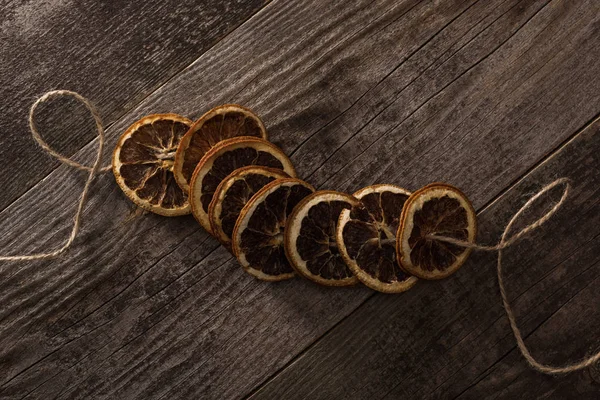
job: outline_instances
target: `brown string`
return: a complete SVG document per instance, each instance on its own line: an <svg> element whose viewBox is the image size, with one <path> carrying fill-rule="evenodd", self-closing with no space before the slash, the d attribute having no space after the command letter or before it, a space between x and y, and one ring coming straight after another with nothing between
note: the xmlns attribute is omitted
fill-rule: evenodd
<svg viewBox="0 0 600 400"><path fill-rule="evenodd" d="M110 166L101 167L105 141L104 130L100 117L94 106L87 99L75 92L64 90L57 90L48 92L39 98L31 107L28 120L32 136L45 151L63 163L77 169L90 172L82 191L77 207L70 236L60 248L50 252L25 255L0 256L0 261L18 261L54 258L69 249L79 233L82 212L87 199L90 187L96 176L111 169ZM486 246L458 240L450 237L430 236L434 239L477 250L498 252L497 271L499 285L504 307L519 349L527 361L534 369L547 374L562 374L586 368L600 360L600 352L579 362L561 367L554 367L542 364L535 360L524 343L521 332L518 327L511 307L508 301L502 277L502 267L501 258L503 250L541 226L551 218L554 214L565 202L569 193L570 185L567 178L561 178L546 186L522 206L508 223L498 244L493 246ZM54 97L71 96L84 104L94 118L97 130L98 140L98 148L95 161L91 167L78 163L54 150L44 141L39 133L34 120L35 111L38 105ZM550 210L534 223L529 225L507 240L508 233L515 222L539 197L558 185L564 185L565 189L561 198Z"/></svg>
<svg viewBox="0 0 600 400"><path fill-rule="evenodd" d="M521 353L530 365L535 369L540 372L553 375L564 374L586 368L596 363L600 360L600 351L578 362L559 367L552 366L540 363L533 357L525 344L520 330L517 325L516 318L508 300L502 274L502 250L510 246L534 230L540 227L550 219L566 201L570 190L570 184L568 178L560 178L549 184L543 188L534 196L527 201L512 217L504 230L499 243L493 246L487 246L459 240L454 238L434 235L429 236L430 238L449 243L466 248L483 251L498 251L497 264L497 277L504 308L519 349ZM560 199L550 210L537 220L524 228L516 234L507 239L509 233L512 227L519 217L527 210L544 194L557 186L564 186L564 190Z"/></svg>
<svg viewBox="0 0 600 400"><path fill-rule="evenodd" d="M105 139L104 130L100 116L93 105L87 99L75 92L64 90L55 90L46 93L38 99L31 107L28 120L31 133L36 142L49 154L56 158L61 162L80 170L88 171L89 174L81 194L74 218L73 225L70 236L61 247L51 252L39 253L24 255L0 256L0 261L21 261L28 260L47 259L55 257L66 251L72 244L78 235L81 223L81 217L88 195L91 184L97 175L110 170L111 166L101 167ZM85 105L95 120L98 138L98 148L95 161L91 167L78 163L54 150L44 141L39 133L34 120L35 111L38 105L48 100L53 97L60 97L62 96L72 96Z"/></svg>

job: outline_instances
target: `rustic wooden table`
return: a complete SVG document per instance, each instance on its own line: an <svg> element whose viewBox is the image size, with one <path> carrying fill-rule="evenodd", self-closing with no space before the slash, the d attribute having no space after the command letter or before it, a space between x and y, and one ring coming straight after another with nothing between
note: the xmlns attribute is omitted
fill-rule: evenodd
<svg viewBox="0 0 600 400"><path fill-rule="evenodd" d="M414 190L432 181L446 181L464 189L478 210L481 243L495 243L508 219L535 191L559 176L573 179L573 197L548 225L506 252L506 283L519 323L533 354L545 363L563 364L598 350L600 325L600 121L600 2L595 0L299 1L222 0L144 1L2 0L0 6L1 158L5 166L0 177L0 250L5 255L56 248L68 235L74 207L86 177L42 153L27 133L26 114L35 97L52 88L75 89L97 104L108 128L109 148L128 125L147 113L176 112L195 119L214 105L232 101L249 106L263 117L272 139L290 155L300 174L317 187L351 192L374 182L390 182ZM230 254L188 217L168 219L153 215L129 218L134 210L108 173L96 180L85 212L83 232L70 252L52 261L0 262L0 398L216 399L235 398L269 399L532 398L599 399L600 367L557 377L545 376L530 369L518 351L501 304L495 273L495 254L475 253L457 274L440 282L422 282L402 295L381 295L363 287L327 289L299 279L276 284L261 283L242 271ZM92 122L82 107L68 100L55 100L38 113L39 126L54 147L89 164L96 150Z"/></svg>

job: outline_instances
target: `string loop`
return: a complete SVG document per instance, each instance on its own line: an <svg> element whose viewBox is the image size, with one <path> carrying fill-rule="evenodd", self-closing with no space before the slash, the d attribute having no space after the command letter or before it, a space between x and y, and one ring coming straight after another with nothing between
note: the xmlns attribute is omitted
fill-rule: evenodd
<svg viewBox="0 0 600 400"><path fill-rule="evenodd" d="M510 246L547 222L564 204L570 192L570 182L568 178L559 178L544 187L524 204L511 218L504 230L498 244L491 246L481 245L449 237L430 235L429 238L480 251L497 251L497 277L503 304L506 313L519 350L531 367L540 372L551 375L565 374L586 368L600 361L600 351L578 362L559 367L542 364L534 358L525 343L507 296L502 273L502 250ZM538 219L515 234L509 237L510 230L522 214L526 211L543 195L554 188L561 185L565 186L560 200L553 207Z"/></svg>
<svg viewBox="0 0 600 400"><path fill-rule="evenodd" d="M61 247L51 252L37 253L26 255L0 256L0 261L21 261L28 260L47 259L55 257L63 253L71 246L78 234L80 229L82 212L87 199L90 187L95 177L99 174L110 170L111 166L101 167L105 141L104 128L99 114L91 102L82 96L75 92L67 90L55 90L46 93L35 101L30 110L28 120L31 133L33 137L42 148L46 152L57 159L62 163L80 170L88 171L89 173L81 194L76 211L70 236ZM96 127L98 139L98 147L96 157L92 167L83 165L61 154L50 147L43 139L40 135L34 120L37 107L42 103L54 97L60 97L62 96L70 96L75 98L87 108L94 119Z"/></svg>
<svg viewBox="0 0 600 400"><path fill-rule="evenodd" d="M532 197L512 216L503 233L502 238L498 244L492 246L482 245L450 237L434 235L427 235L428 238L450 243L464 248L468 248L481 251L498 251L507 248L544 224L560 209L568 197L570 189L569 179L564 177L556 180L547 185L538 192ZM517 219L526 211L543 195L559 185L564 185L565 188L559 201L547 212L535 221L506 240L506 236Z"/></svg>

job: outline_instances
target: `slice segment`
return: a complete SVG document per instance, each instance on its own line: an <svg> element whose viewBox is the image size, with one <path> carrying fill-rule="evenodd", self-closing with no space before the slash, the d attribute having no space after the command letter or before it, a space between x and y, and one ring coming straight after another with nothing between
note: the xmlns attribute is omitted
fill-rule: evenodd
<svg viewBox="0 0 600 400"><path fill-rule="evenodd" d="M175 216L189 214L190 210L187 193L178 186L173 175L173 165L176 150L181 139L193 121L176 114L153 114L145 117L132 124L121 136L114 150L112 160L112 168L117 183L127 197L140 207L163 216Z"/></svg>
<svg viewBox="0 0 600 400"><path fill-rule="evenodd" d="M397 236L396 248L399 255L401 264L406 271L420 278L427 279L442 279L457 271L470 254L471 250L432 238L432 236L445 236L469 242L475 242L477 228L475 212L470 202L462 192L453 186L442 183L433 183L419 190L410 196L404 207Z"/></svg>
<svg viewBox="0 0 600 400"><path fill-rule="evenodd" d="M354 193L354 197L360 200L359 204L341 212L336 233L336 239L342 256L351 270L363 284L377 291L388 293L395 293L404 292L413 286L418 281L414 276L410 276L401 269L397 259L395 245L399 219L404 204L411 193L397 185L381 184L366 187Z"/></svg>
<svg viewBox="0 0 600 400"><path fill-rule="evenodd" d="M259 190L267 184L277 179L290 178L284 171L277 169L259 166L247 166L234 171L221 182L214 193L213 198L209 206L208 213L211 229L216 238L222 242L225 246L230 246L232 234L237 220L242 209L251 197Z"/></svg>
<svg viewBox="0 0 600 400"><path fill-rule="evenodd" d="M173 171L177 182L184 191L189 192L189 183L197 164L209 150L222 140L240 136L249 136L267 139L267 133L264 125L260 118L250 110L242 106L234 104L226 104L213 108L196 121L183 137L177 150Z"/></svg>
<svg viewBox="0 0 600 400"><path fill-rule="evenodd" d="M252 165L259 165L282 170L292 178L296 175L295 170L291 162L281 149L266 140L249 137L239 137L223 141L206 153L196 168L192 177L189 195L193 214L199 222L208 232L212 233L208 213L209 205L218 186L229 174L241 167Z"/></svg>
<svg viewBox="0 0 600 400"><path fill-rule="evenodd" d="M278 281L294 277L294 271L285 254L284 247L284 229L289 215L299 202L314 191L313 187L307 183L298 179L288 178L276 180L268 184L258 191L243 208L235 226L232 238L232 248L233 252L244 269L252 275L262 280L271 281Z"/></svg>
<svg viewBox="0 0 600 400"><path fill-rule="evenodd" d="M284 237L286 255L291 264L300 275L317 283L328 286L345 286L357 284L358 280L346 264L340 253L335 239L339 216L342 211L359 205L359 201L351 195L333 191L318 191L306 197L295 207L286 224Z"/></svg>

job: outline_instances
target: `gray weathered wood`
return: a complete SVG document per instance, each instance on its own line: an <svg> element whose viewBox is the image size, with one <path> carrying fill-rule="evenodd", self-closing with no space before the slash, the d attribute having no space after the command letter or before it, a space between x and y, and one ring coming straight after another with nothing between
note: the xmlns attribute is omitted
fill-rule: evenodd
<svg viewBox="0 0 600 400"><path fill-rule="evenodd" d="M274 1L114 124L108 133L111 144L126 126L145 113L173 111L194 117L216 104L232 101L250 106L263 116L273 140L290 153L300 173L323 187L349 189L375 182L374 178L412 188L438 178L461 186L480 208L599 112L598 30L596 2L540 1L452 1L442 2L390 1L316 2ZM235 398L247 394L358 307L372 292L364 288L326 289L301 280L266 285L244 274L233 260L189 218L167 219L149 215L126 221L131 206L108 175L98 179L86 211L83 235L68 255L52 262L0 263L0 369L5 375L0 384L0 397L121 398ZM0 248L17 253L54 246L67 236L72 210L63 206L76 202L83 175L60 167L1 213ZM95 149L92 143L78 153L78 158L89 160ZM478 285L457 278L453 284ZM432 291L423 294L423 301L437 295Z"/></svg>
<svg viewBox="0 0 600 400"><path fill-rule="evenodd" d="M423 282L401 296L375 295L303 354L251 398L260 399L283 398L290 399L369 398L378 399L417 398L458 398L471 399L494 398L555 398L568 399L597 398L600 382L593 380L588 370L559 377L549 377L532 370L520 355L503 310L497 286L495 255L475 253L457 274L441 282ZM585 130L479 214L481 242L497 243L507 220L534 192L560 175L573 180L573 190L569 201L543 229L504 253L505 284L527 344L537 359L554 366L577 361L600 348L596 333L600 328L600 301L596 287L600 277L600 120ZM560 199L560 190L555 190L538 203L539 211L528 213L526 220L532 222L548 205Z"/></svg>
<svg viewBox="0 0 600 400"><path fill-rule="evenodd" d="M72 89L92 99L97 103L106 124L113 122L168 79L180 71L217 41L263 6L264 0L186 1L95 1L51 0L37 1L15 0L0 4L0 97L2 101L0 123L0 159L10 160L10 171L0 174L0 209L4 208L58 165L48 156L39 154L34 141L30 137L26 119L30 106L37 96L51 89ZM86 114L76 107L62 109L64 113L59 116L54 113L56 107L40 108L39 121L44 131L54 131L49 139L54 146L67 154L72 154L93 138L91 131L82 128L90 125ZM64 107L73 106L67 100Z"/></svg>

